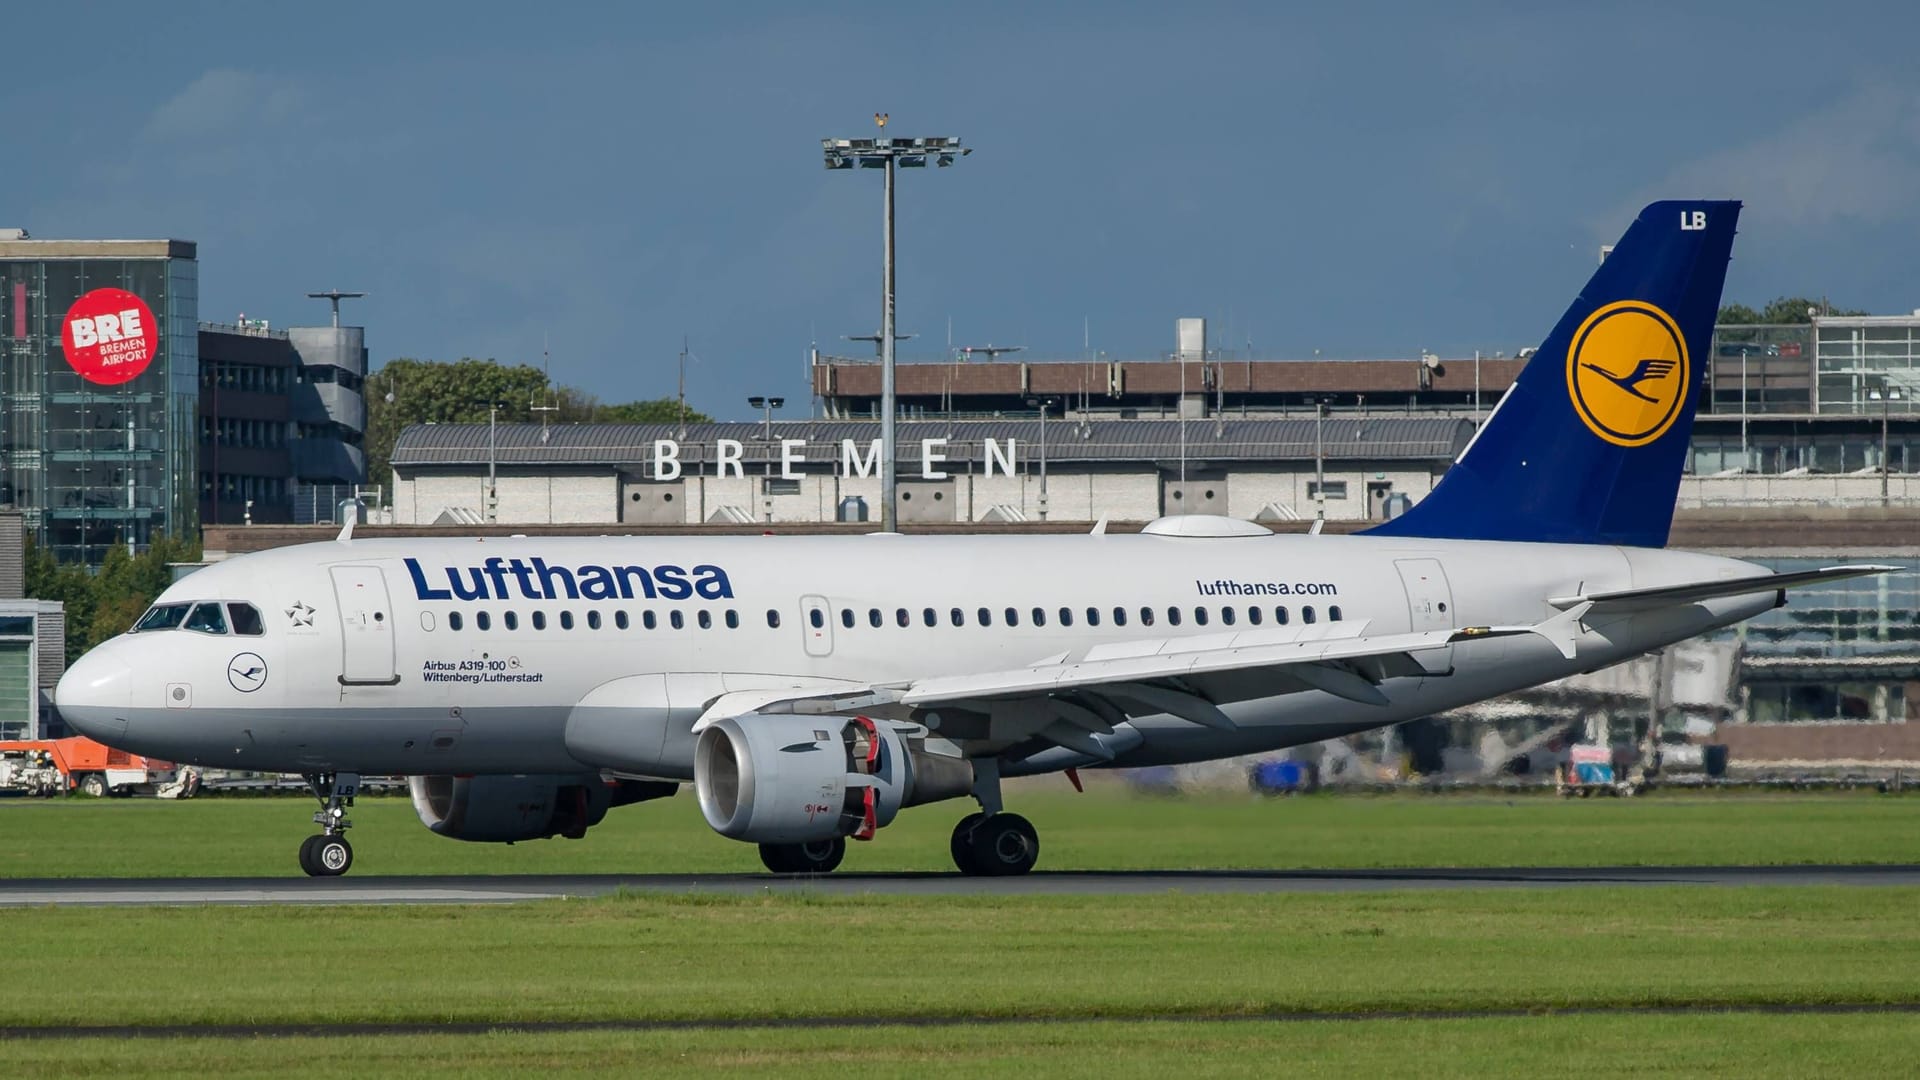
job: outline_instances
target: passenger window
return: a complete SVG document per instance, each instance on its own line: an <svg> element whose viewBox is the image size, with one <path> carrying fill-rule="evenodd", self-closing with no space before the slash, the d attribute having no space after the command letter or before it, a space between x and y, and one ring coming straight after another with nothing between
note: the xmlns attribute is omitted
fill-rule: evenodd
<svg viewBox="0 0 1920 1080"><path fill-rule="evenodd" d="M564 630L570 630L574 629L575 621L572 611L561 611L559 618L560 627Z"/></svg>
<svg viewBox="0 0 1920 1080"><path fill-rule="evenodd" d="M616 628L623 631L629 629L630 625L630 620L628 614L625 610L619 610L615 612L614 619Z"/></svg>
<svg viewBox="0 0 1920 1080"><path fill-rule="evenodd" d="M816 608L809 610L808 617L811 626L815 629L823 629L825 624L824 615L821 609Z"/></svg>
<svg viewBox="0 0 1920 1080"><path fill-rule="evenodd" d="M976 613L978 624L983 627L991 626L991 611L987 608L983 607L978 609Z"/></svg>
<svg viewBox="0 0 1920 1080"><path fill-rule="evenodd" d="M851 628L855 626L855 617L852 609L842 609L841 614L841 621L844 627Z"/></svg>
<svg viewBox="0 0 1920 1080"><path fill-rule="evenodd" d="M518 624L517 613L511 610L504 613L503 619L503 623L506 630L511 631L516 630Z"/></svg>
<svg viewBox="0 0 1920 1080"><path fill-rule="evenodd" d="M1127 625L1127 616L1126 609L1117 606L1113 609L1112 616L1113 625L1117 627L1123 627Z"/></svg>
<svg viewBox="0 0 1920 1080"><path fill-rule="evenodd" d="M930 628L937 626L937 615L934 609L929 607L923 609L923 619L924 625Z"/></svg>
<svg viewBox="0 0 1920 1080"><path fill-rule="evenodd" d="M448 613L447 622L450 630L459 631L463 629L463 621L462 616L458 611Z"/></svg>
<svg viewBox="0 0 1920 1080"><path fill-rule="evenodd" d="M653 611L649 610L642 613L642 624L644 629L652 630L657 628L657 618Z"/></svg>
<svg viewBox="0 0 1920 1080"><path fill-rule="evenodd" d="M1337 605L1333 605L1328 608L1328 620L1336 622L1342 620L1342 613L1341 608Z"/></svg>
<svg viewBox="0 0 1920 1080"><path fill-rule="evenodd" d="M1310 605L1305 605L1302 609L1301 615L1303 623L1308 624L1313 624L1316 620L1316 613L1314 607Z"/></svg>
<svg viewBox="0 0 1920 1080"><path fill-rule="evenodd" d="M725 613L725 621L728 629L738 629L740 624L739 616L736 610L732 609L728 609Z"/></svg>
<svg viewBox="0 0 1920 1080"><path fill-rule="evenodd" d="M1276 625L1287 625L1289 621L1289 614L1288 609L1284 606L1279 606L1275 608L1275 619Z"/></svg>
<svg viewBox="0 0 1920 1080"><path fill-rule="evenodd" d="M223 635L227 633L227 623L219 603L202 603L195 606L182 625L184 629L215 635Z"/></svg>
<svg viewBox="0 0 1920 1080"><path fill-rule="evenodd" d="M1087 626L1091 627L1098 627L1100 624L1100 612L1098 608L1090 607L1086 609Z"/></svg>
<svg viewBox="0 0 1920 1080"><path fill-rule="evenodd" d="M703 609L698 612L696 617L699 628L704 630L711 629L712 624L711 613L707 610Z"/></svg>
<svg viewBox="0 0 1920 1080"><path fill-rule="evenodd" d="M677 630L684 629L685 624L683 613L677 609L669 612L669 622L672 629Z"/></svg>
<svg viewBox="0 0 1920 1080"><path fill-rule="evenodd" d="M489 631L491 621L489 612L483 610L475 613L475 618L476 628L481 631Z"/></svg>
<svg viewBox="0 0 1920 1080"><path fill-rule="evenodd" d="M532 625L535 630L545 630L547 623L546 617L543 611L534 611L531 616Z"/></svg>
<svg viewBox="0 0 1920 1080"><path fill-rule="evenodd" d="M964 612L957 607L950 610L950 618L951 624L955 627L960 627L964 626Z"/></svg>
<svg viewBox="0 0 1920 1080"><path fill-rule="evenodd" d="M1247 617L1250 624L1255 625L1261 625L1263 618L1263 610L1256 606L1250 606L1247 613Z"/></svg>
<svg viewBox="0 0 1920 1080"><path fill-rule="evenodd" d="M1010 627L1018 626L1018 611L1014 608L1010 607L1005 609L1004 613L1004 624Z"/></svg>
<svg viewBox="0 0 1920 1080"><path fill-rule="evenodd" d="M1226 606L1221 609L1220 615L1223 625L1233 625L1236 620L1236 616L1235 609L1231 606ZM1205 608L1201 608L1196 614L1204 615Z"/></svg>
<svg viewBox="0 0 1920 1080"><path fill-rule="evenodd" d="M1181 609L1170 606L1167 611L1167 617L1168 625L1173 626L1177 626L1181 624Z"/></svg>
<svg viewBox="0 0 1920 1080"><path fill-rule="evenodd" d="M1042 627L1046 625L1046 614L1045 609L1036 606L1031 613L1033 626Z"/></svg>
<svg viewBox="0 0 1920 1080"><path fill-rule="evenodd" d="M1143 606L1139 612L1140 625L1145 626L1152 626L1155 621L1155 616L1152 608Z"/></svg>
<svg viewBox="0 0 1920 1080"><path fill-rule="evenodd" d="M898 608L896 611L896 622L899 627L904 628L908 627L910 623L910 616L908 610L904 608Z"/></svg>
<svg viewBox="0 0 1920 1080"><path fill-rule="evenodd" d="M1064 627L1071 627L1073 624L1073 614L1071 608L1063 607L1058 611L1059 619L1059 624Z"/></svg>
<svg viewBox="0 0 1920 1080"><path fill-rule="evenodd" d="M155 606L145 613L133 629L136 631L172 630L180 626L190 610L191 605L182 603Z"/></svg>
<svg viewBox="0 0 1920 1080"><path fill-rule="evenodd" d="M767 624L769 628L778 629L781 623L780 613L775 609L768 609L766 614L767 620Z"/></svg>
<svg viewBox="0 0 1920 1080"><path fill-rule="evenodd" d="M243 603L228 603L228 611L234 633L245 636L259 636L264 634L264 623L258 611L252 605Z"/></svg>
<svg viewBox="0 0 1920 1080"><path fill-rule="evenodd" d="M587 625L590 630L599 630L602 625L602 618L599 610L590 610L587 615Z"/></svg>
<svg viewBox="0 0 1920 1080"><path fill-rule="evenodd" d="M877 608L870 608L868 617L869 623L872 628L881 628L884 623L882 612Z"/></svg>

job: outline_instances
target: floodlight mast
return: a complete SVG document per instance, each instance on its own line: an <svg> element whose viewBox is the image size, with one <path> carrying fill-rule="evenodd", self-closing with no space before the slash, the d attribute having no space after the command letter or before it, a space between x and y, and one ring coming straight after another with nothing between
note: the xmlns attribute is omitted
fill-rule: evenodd
<svg viewBox="0 0 1920 1080"><path fill-rule="evenodd" d="M937 167L947 167L972 151L954 137L907 138L882 137L870 139L822 139L824 162L827 169L879 168L884 170L883 205L883 312L879 340L882 369L881 412L881 531L897 530L896 501L897 474L896 459L895 308L895 167L926 167L929 157ZM876 112L874 121L883 134L890 116Z"/></svg>

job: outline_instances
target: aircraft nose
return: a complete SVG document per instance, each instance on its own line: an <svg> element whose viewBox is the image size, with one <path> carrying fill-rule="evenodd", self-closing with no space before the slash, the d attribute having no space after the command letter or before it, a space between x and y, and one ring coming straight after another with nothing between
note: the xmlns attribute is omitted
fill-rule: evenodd
<svg viewBox="0 0 1920 1080"><path fill-rule="evenodd" d="M66 671L55 687L54 702L57 712L69 727L95 740L112 745L117 738L125 734L131 702L132 669L115 648L103 646L86 653Z"/></svg>

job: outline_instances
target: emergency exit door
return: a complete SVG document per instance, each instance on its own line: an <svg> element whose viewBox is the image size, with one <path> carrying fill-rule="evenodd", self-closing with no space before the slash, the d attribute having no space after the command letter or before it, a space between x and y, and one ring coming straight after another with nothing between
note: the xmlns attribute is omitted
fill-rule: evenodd
<svg viewBox="0 0 1920 1080"><path fill-rule="evenodd" d="M379 568L370 566L341 566L330 568L338 605L343 643L343 658L339 682L344 685L393 685L399 682L395 664L394 619L384 578Z"/></svg>

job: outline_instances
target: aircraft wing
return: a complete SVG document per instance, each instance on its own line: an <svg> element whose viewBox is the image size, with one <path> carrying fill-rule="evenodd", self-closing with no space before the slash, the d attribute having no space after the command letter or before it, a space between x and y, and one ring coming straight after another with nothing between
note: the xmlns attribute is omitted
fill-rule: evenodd
<svg viewBox="0 0 1920 1080"><path fill-rule="evenodd" d="M1113 758L1113 750L1094 736L1113 734L1116 726L1136 717L1162 714L1225 731L1237 727L1220 705L1274 694L1318 690L1362 704L1385 705L1390 701L1378 685L1389 678L1445 673L1448 661L1434 653L1456 643L1532 632L1553 638L1560 623L1578 619L1568 612L1536 627L1478 627L1368 636L1366 620L1287 627L1252 628L1191 637L1142 639L1098 645L1074 660L1063 654L1015 668L926 678L847 691L795 695L769 691L725 695L711 702L696 729L719 718L754 713L820 714L864 711L903 718L915 709L977 717L974 740L1001 745L1035 737L1102 759ZM942 725L943 736L957 730L952 723Z"/></svg>
<svg viewBox="0 0 1920 1080"><path fill-rule="evenodd" d="M1549 605L1565 610L1590 603L1590 612L1597 614L1625 613L1698 602L1703 600L1767 592L1902 570L1898 565L1858 564L1828 567L1814 570L1771 574L1549 598Z"/></svg>
<svg viewBox="0 0 1920 1080"><path fill-rule="evenodd" d="M1253 630L1192 637L1140 640L1096 646L1075 662L1062 657L1023 668L916 680L902 695L902 703L919 707L1011 697L1042 696L1080 690L1109 691L1116 686L1131 687L1157 680L1183 680L1218 674L1284 670L1309 686L1368 704L1385 704L1387 700L1373 684L1391 676L1426 674L1415 654L1437 650L1463 640L1526 630L1453 629L1374 636L1365 635L1365 622L1285 629ZM1216 726L1226 717L1201 713Z"/></svg>

